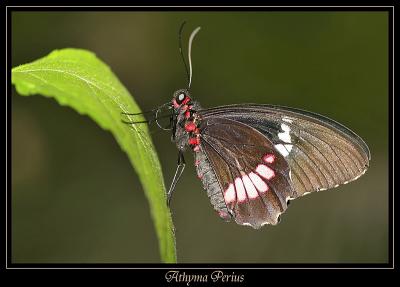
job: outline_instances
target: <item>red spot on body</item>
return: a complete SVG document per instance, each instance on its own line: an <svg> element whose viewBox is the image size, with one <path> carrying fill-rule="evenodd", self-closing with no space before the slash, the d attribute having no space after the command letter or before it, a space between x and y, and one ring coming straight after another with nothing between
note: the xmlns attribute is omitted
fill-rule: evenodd
<svg viewBox="0 0 400 287"><path fill-rule="evenodd" d="M275 155L273 154L267 154L263 156L263 161L267 163L273 163L275 160Z"/></svg>
<svg viewBox="0 0 400 287"><path fill-rule="evenodd" d="M196 167L200 164L200 160L196 160L194 163L194 164Z"/></svg>
<svg viewBox="0 0 400 287"><path fill-rule="evenodd" d="M182 103L184 105L186 105L190 100L191 99L187 96L186 96Z"/></svg>
<svg viewBox="0 0 400 287"><path fill-rule="evenodd" d="M190 112L188 111L185 112L185 117L186 119L190 118Z"/></svg>
<svg viewBox="0 0 400 287"><path fill-rule="evenodd" d="M193 149L193 151L197 152L201 150L200 149L199 145L196 145Z"/></svg>
<svg viewBox="0 0 400 287"><path fill-rule="evenodd" d="M197 137L193 137L195 138L189 138L189 142L188 140L189 145L198 145L200 143L200 139Z"/></svg>
<svg viewBox="0 0 400 287"><path fill-rule="evenodd" d="M189 122L185 124L185 129L187 132L191 132L195 130L196 130L196 126L193 122Z"/></svg>

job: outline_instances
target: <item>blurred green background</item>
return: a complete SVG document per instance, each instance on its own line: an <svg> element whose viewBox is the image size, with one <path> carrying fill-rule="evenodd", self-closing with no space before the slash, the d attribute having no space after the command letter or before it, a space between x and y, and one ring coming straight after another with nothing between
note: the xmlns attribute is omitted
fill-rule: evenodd
<svg viewBox="0 0 400 287"><path fill-rule="evenodd" d="M216 215L195 173L190 152L186 156L188 165L174 195L172 209L176 230L178 262L255 262L278 263L321 262L388 262L388 172L387 168L388 44L388 15L383 12L78 12L12 12L12 66L30 62L60 48L73 47L91 50L107 63L145 111L170 100L174 90L187 86L184 68L179 55L177 31L183 20L188 20L184 38L185 46L190 31L199 25L203 28L194 42L192 96L205 107L244 102L265 103L289 106L317 112L339 121L359 134L368 143L372 156L370 168L364 176L350 184L301 198L293 202L278 226L267 226L259 230L224 222ZM12 103L12 260L17 263L80 262L159 262L158 245L147 202L137 177L126 156L109 133L102 130L87 117L81 116L71 109L59 106L55 101L40 97L19 97L13 90ZM152 127L153 137L163 167L165 182L169 185L176 167L176 148L170 141L170 134Z"/></svg>

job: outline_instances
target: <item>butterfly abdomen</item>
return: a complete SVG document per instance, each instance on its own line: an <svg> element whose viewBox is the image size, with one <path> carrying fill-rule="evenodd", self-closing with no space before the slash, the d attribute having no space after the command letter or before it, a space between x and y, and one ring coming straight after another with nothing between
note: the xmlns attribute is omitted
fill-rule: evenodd
<svg viewBox="0 0 400 287"><path fill-rule="evenodd" d="M195 153L195 164L197 172L198 178L203 182L203 187L207 192L209 198L214 208L222 219L226 220L230 220L231 216L227 209L225 201L223 197L223 193L214 170L212 167L210 162L204 152L200 149L199 151Z"/></svg>
<svg viewBox="0 0 400 287"><path fill-rule="evenodd" d="M214 170L209 160L201 147L201 118L197 111L201 109L200 105L196 102L190 100L189 96L181 96L182 92L188 93L185 91L178 91L173 104L176 108L177 116L177 122L175 134L175 141L178 149L183 151L188 147L190 147L194 153L196 167L198 176L201 180L211 202L214 208L222 219L229 221L232 217L228 210L224 199L222 190ZM179 99L180 104L176 103L176 99Z"/></svg>

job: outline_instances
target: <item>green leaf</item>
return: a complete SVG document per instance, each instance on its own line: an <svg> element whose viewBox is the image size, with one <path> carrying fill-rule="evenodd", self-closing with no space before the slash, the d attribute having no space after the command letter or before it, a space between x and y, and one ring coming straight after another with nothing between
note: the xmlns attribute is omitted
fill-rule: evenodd
<svg viewBox="0 0 400 287"><path fill-rule="evenodd" d="M135 113L141 111L129 93L112 72L109 67L100 60L91 52L78 49L63 49L54 51L47 56L31 63L12 68L12 82L15 86L18 93L25 96L37 94L53 98L61 105L69 106L83 115L87 115L95 121L98 125L112 133L120 146L127 154L140 179L150 206L150 211L155 227L159 242L160 253L162 261L167 263L176 262L176 256L174 230L170 212L166 204L165 191L161 167L146 125L126 125L121 122L121 112Z"/></svg>

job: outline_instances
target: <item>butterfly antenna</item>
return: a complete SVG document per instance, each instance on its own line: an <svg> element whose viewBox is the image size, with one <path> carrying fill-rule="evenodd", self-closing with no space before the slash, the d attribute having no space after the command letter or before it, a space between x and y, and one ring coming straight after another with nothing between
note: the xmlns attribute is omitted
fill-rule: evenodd
<svg viewBox="0 0 400 287"><path fill-rule="evenodd" d="M192 66L191 55L191 51L192 43L194 38L201 28L202 27L197 27L191 34L189 39L188 50L189 68L189 80L188 89L190 89L192 77Z"/></svg>
<svg viewBox="0 0 400 287"><path fill-rule="evenodd" d="M184 65L188 80L189 84L190 82L190 77L188 68L185 57L184 56L182 46L182 35L183 29L186 23L186 21L184 21L181 25L179 31L178 38L179 36L179 51Z"/></svg>

